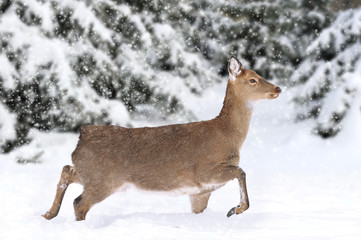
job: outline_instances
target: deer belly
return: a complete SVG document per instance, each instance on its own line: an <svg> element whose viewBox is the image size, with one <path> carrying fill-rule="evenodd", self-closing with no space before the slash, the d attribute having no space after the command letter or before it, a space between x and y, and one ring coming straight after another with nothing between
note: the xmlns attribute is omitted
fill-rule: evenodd
<svg viewBox="0 0 361 240"><path fill-rule="evenodd" d="M211 192L225 185L223 182L222 184L216 183L204 183L199 186L195 187L183 187L170 191L176 195L189 195L200 194L204 193Z"/></svg>
<svg viewBox="0 0 361 240"><path fill-rule="evenodd" d="M211 183L202 184L198 186L188 186L180 187L172 189L168 189L166 190L161 188L153 189L149 189L140 187L132 183L125 183L117 189L119 190L117 191L125 191L129 189L132 189L143 192L143 191L147 192L151 192L160 193L171 195L187 195L200 194L213 191L225 185L224 183L219 184L219 183Z"/></svg>

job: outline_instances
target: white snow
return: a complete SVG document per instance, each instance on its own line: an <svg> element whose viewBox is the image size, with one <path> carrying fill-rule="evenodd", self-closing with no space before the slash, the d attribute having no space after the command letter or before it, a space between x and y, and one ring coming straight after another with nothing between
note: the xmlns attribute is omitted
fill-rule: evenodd
<svg viewBox="0 0 361 240"><path fill-rule="evenodd" d="M162 39L173 40L176 35L176 31L168 24L163 24L156 23L153 27L158 38Z"/></svg>
<svg viewBox="0 0 361 240"><path fill-rule="evenodd" d="M94 14L94 11L90 10L86 5L85 3L80 2L76 2L76 7L72 8L75 10L73 14L75 19L78 19L80 24L86 29L90 24L92 24L94 28L94 32L101 33L101 37L102 39L110 41L112 36L112 32L101 23ZM66 3L72 5L73 5L72 1Z"/></svg>
<svg viewBox="0 0 361 240"><path fill-rule="evenodd" d="M66 189L68 186L68 184L63 184L61 185L60 186L61 189Z"/></svg>
<svg viewBox="0 0 361 240"><path fill-rule="evenodd" d="M14 78L18 78L17 74L14 68L9 61L4 55L0 55L0 75L2 76L3 80L3 84L4 88L13 88L15 83L16 82L12 79Z"/></svg>
<svg viewBox="0 0 361 240"><path fill-rule="evenodd" d="M289 103L288 91L284 91L278 99L263 101L257 105L252 120L248 137L241 151L241 160L240 165L247 174L247 184L251 208L242 214L227 219L226 215L229 210L239 204L240 194L237 181L232 181L212 194L208 207L204 213L197 215L191 213L188 196L175 197L131 190L116 193L104 201L94 206L88 214L86 221L78 222L74 220L72 201L82 192L82 187L76 184L70 185L67 191L58 217L48 221L41 217L51 206L62 167L67 164L71 164L70 157L78 138L76 134L51 134L32 131L30 136L37 140L7 155L0 155L0 239L169 239L343 239L361 239L361 151L359 145L361 138L360 121L357 107L346 116L344 129L337 137L326 140L310 135L310 127L307 121L296 125L292 120L292 107ZM208 119L217 115L222 105L225 89L225 82L210 89L198 101L188 102L200 119ZM28 151L29 155L41 151L40 160L42 164L17 165L16 160L19 154L25 155Z"/></svg>
<svg viewBox="0 0 361 240"><path fill-rule="evenodd" d="M31 11L42 19L41 22L42 28L47 31L51 31L52 27L52 18L50 8L51 10L51 3L49 2L36 1L28 0L22 0L22 2L26 7L31 9Z"/></svg>
<svg viewBox="0 0 361 240"><path fill-rule="evenodd" d="M16 137L16 133L14 124L16 119L16 115L12 113L10 113L6 107L1 103L0 104L0 145L7 140L14 140Z"/></svg>
<svg viewBox="0 0 361 240"><path fill-rule="evenodd" d="M311 44L307 50L309 52L315 51L320 46L318 45L325 46L329 45L331 41L332 42L331 38L334 38L336 51L339 51L347 39L345 36L358 35L360 34L360 29L359 27L361 23L361 13L360 8L354 9L347 10L338 15L337 19L334 22L330 27L323 30L318 39ZM342 32L344 34L339 34Z"/></svg>

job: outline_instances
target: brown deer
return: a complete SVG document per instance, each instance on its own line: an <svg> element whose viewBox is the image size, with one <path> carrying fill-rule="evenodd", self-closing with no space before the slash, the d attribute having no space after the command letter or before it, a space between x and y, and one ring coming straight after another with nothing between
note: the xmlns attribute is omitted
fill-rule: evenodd
<svg viewBox="0 0 361 240"><path fill-rule="evenodd" d="M149 127L129 129L118 126L85 126L80 129L80 137L76 148L72 155L73 166L64 166L61 175L53 205L42 217L50 220L58 214L65 191L71 183L81 183L84 188L83 193L74 200L74 205L76 220L84 220L87 213L93 205L100 202L119 189L123 189L130 185L142 190L165 192L173 192L189 195L193 213L201 213L207 206L211 192L223 186L229 181L238 178L240 190L240 204L229 211L227 216L241 213L249 208L249 203L246 186L246 174L239 166L239 152L248 132L252 111L251 102L262 99L273 99L279 96L281 89L266 81L252 70L245 69L236 57L231 57L228 64L229 78L222 110L218 116L212 120L149 128Z"/></svg>

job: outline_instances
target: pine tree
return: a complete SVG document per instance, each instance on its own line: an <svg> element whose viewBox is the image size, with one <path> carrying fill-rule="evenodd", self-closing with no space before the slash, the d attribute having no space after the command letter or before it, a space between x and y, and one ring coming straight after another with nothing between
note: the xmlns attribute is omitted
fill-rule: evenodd
<svg viewBox="0 0 361 240"><path fill-rule="evenodd" d="M302 61L305 56L305 48L317 37L318 33L332 21L332 14L329 9L327 0L317 1L300 0L302 1L292 0L287 1L275 0L266 1L262 0L254 0L249 2L245 1L227 6L224 10L237 24L230 25L230 28L225 27L224 32L233 32L233 39L228 43L230 50L239 52L243 59L247 60L250 68L254 69L266 78L270 80L275 79L284 84L288 84L289 77Z"/></svg>
<svg viewBox="0 0 361 240"><path fill-rule="evenodd" d="M296 84L299 94L294 100L299 111L298 120L315 119L314 132L319 135L325 138L334 136L341 130L344 120L352 109L357 107L359 112L361 108L360 101L357 97L361 89L359 81L361 68L361 30L359 26L361 25L361 8L353 10L348 10L340 14L331 26L321 32L320 36L311 44L307 50L308 56L302 64L293 75L292 79Z"/></svg>

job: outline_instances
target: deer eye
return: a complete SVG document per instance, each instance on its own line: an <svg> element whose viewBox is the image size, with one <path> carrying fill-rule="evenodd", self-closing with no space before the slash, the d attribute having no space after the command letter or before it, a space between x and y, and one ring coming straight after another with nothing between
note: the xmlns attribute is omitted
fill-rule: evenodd
<svg viewBox="0 0 361 240"><path fill-rule="evenodd" d="M256 80L254 79L250 79L249 82L252 83L256 83Z"/></svg>

